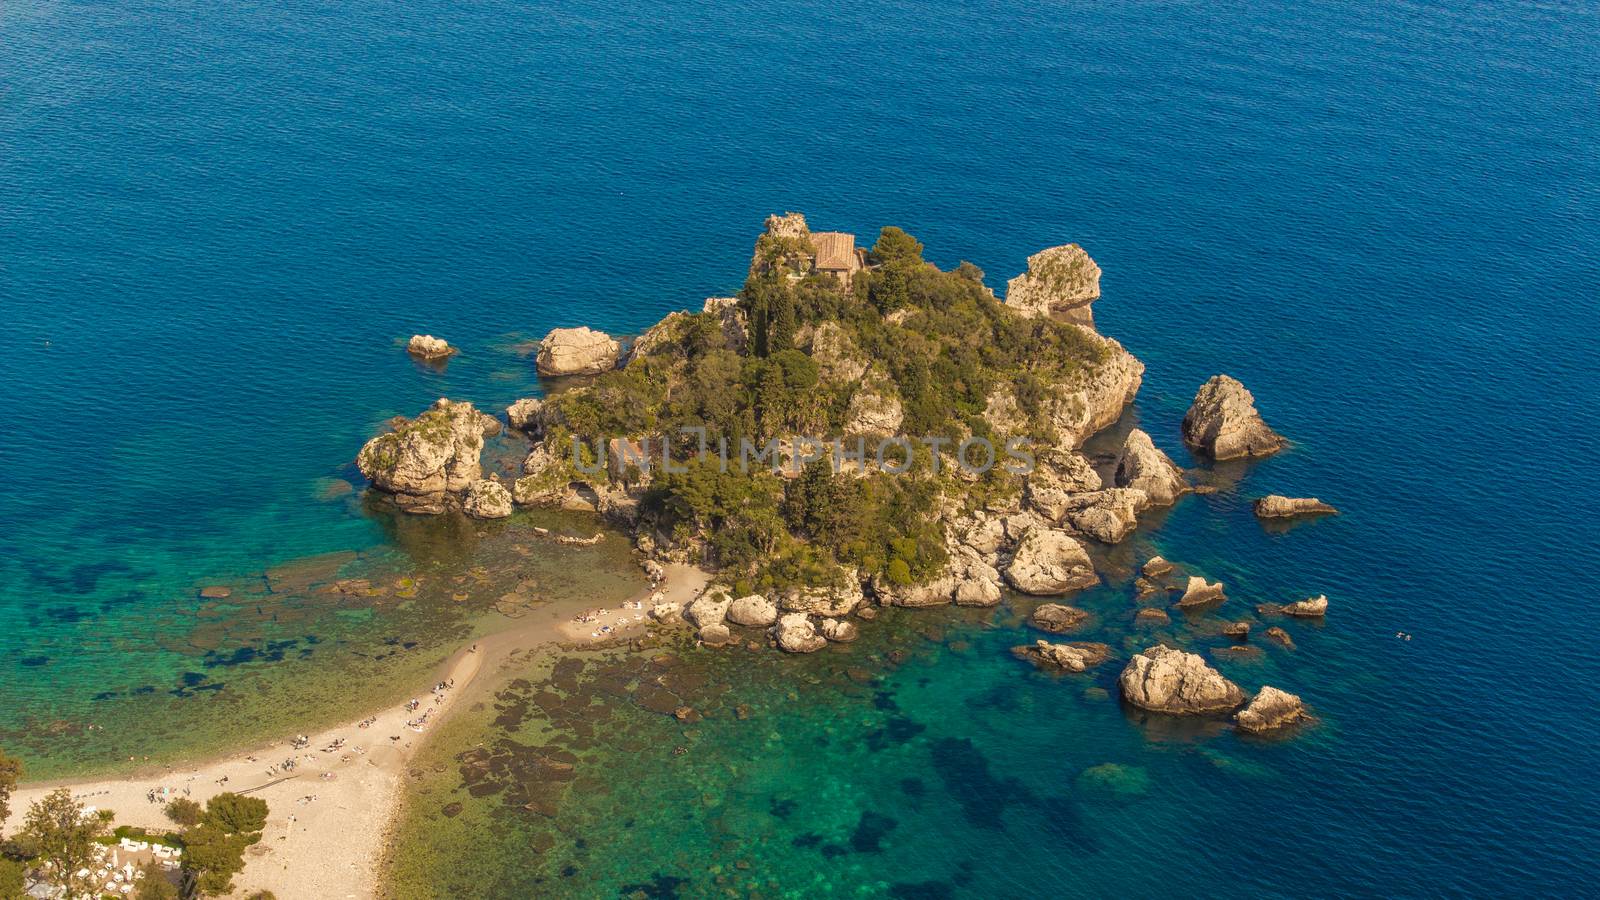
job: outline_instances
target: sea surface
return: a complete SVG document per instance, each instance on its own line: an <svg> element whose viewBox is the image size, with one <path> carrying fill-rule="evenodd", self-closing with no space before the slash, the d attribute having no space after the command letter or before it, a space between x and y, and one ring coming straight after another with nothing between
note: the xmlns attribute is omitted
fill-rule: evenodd
<svg viewBox="0 0 1600 900"><path fill-rule="evenodd" d="M956 896L1597 895L1590 853L1600 838L1600 669L1593 581L1600 400L1600 7L1586 3L713 3L7 2L0 4L0 378L6 399L0 445L0 743L41 776L112 770L267 736L389 698L468 635L494 626L508 571L551 593L621 597L637 577L611 541L581 560L490 526L397 520L366 504L350 461L383 421L449 395L494 410L539 390L528 347L552 327L586 324L622 335L739 286L762 217L789 209L868 241L883 224L907 227L941 266L972 260L999 290L1038 248L1079 241L1105 269L1096 321L1149 365L1129 418L1187 467L1176 427L1197 385L1219 371L1241 378L1292 450L1204 475L1224 489L1185 499L1106 559L1107 586L1079 598L1119 660L1089 675L1050 679L1009 657L1029 605L887 616L860 641L801 661L693 650L584 662L580 671L533 672L442 734L405 822L394 893L546 894ZM1250 690L1269 683L1306 697L1319 721L1286 741L1244 741L1225 729L1147 721L1118 707L1113 678L1125 655L1161 637L1211 654L1222 617L1256 620L1254 604L1328 593L1326 623L1286 622L1298 648L1218 663ZM1214 615L1137 630L1128 571L1154 551L1226 583L1232 600ZM1248 502L1267 492L1321 496L1345 513L1286 530L1262 528ZM440 370L411 362L400 347L416 331L444 336L463 351ZM642 686L665 675L706 717L681 724ZM197 596L206 585L232 586L226 602Z"/></svg>

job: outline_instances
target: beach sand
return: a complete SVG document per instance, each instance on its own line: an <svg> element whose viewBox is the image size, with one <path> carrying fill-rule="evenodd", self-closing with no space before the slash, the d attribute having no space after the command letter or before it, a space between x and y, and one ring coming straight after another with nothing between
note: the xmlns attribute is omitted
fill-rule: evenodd
<svg viewBox="0 0 1600 900"><path fill-rule="evenodd" d="M175 766L162 772L112 780L27 784L13 795L10 828L16 827L28 806L50 791L66 785L87 805L116 811L116 824L159 829L176 829L148 794L166 789L201 803L218 792L233 791L266 799L271 812L261 841L248 852L245 871L234 880L237 896L268 889L279 898L374 898L386 836L401 798L401 783L408 760L485 672L493 672L517 652L557 650L557 644L605 643L642 633L649 620L633 618L649 608L648 596L660 590L670 600L686 604L704 588L710 574L691 566L668 566L662 583L629 599L641 602L645 609L613 608L595 624L577 624L571 620L590 607L579 601L554 603L534 610L504 631L493 633L458 651L440 667L435 682L454 685L436 694L431 685L418 685L418 709L410 712L404 704L375 713L365 729L356 720L312 734L304 749L292 749L290 739L193 766ZM616 633L593 637L600 624L611 624ZM418 730L407 724L427 712L427 723ZM292 757L295 767L285 772L281 764ZM326 750L340 738L345 742L336 750Z"/></svg>

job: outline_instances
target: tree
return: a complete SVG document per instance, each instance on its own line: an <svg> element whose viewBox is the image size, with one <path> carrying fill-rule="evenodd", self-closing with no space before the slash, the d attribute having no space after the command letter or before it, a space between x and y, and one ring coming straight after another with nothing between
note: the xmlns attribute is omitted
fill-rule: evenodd
<svg viewBox="0 0 1600 900"><path fill-rule="evenodd" d="M179 797L167 803L164 811L168 819L179 825L186 827L191 827L199 823L203 814L202 806L189 798Z"/></svg>
<svg viewBox="0 0 1600 900"><path fill-rule="evenodd" d="M226 833L247 835L259 833L265 827L268 811L266 802L258 798L227 792L213 796L206 804L205 821Z"/></svg>
<svg viewBox="0 0 1600 900"><path fill-rule="evenodd" d="M923 244L899 227L887 226L881 229L879 237L871 251L874 258L885 264L898 263L920 264L922 260Z"/></svg>
<svg viewBox="0 0 1600 900"><path fill-rule="evenodd" d="M186 895L223 895L232 891L232 877L244 869L244 851L260 839L268 814L268 805L262 800L229 792L216 795L207 802L205 812L199 823L185 831L182 837L184 852L182 863Z"/></svg>
<svg viewBox="0 0 1600 900"><path fill-rule="evenodd" d="M26 884L26 867L21 863L10 859L0 858L0 900L24 900L27 896L25 892Z"/></svg>
<svg viewBox="0 0 1600 900"><path fill-rule="evenodd" d="M179 900L180 893L178 889L167 877L164 871L152 861L140 868L144 876L137 881L137 888L131 896L136 900Z"/></svg>
<svg viewBox="0 0 1600 900"><path fill-rule="evenodd" d="M95 859L96 840L107 832L111 816L109 810L89 815L83 805L74 799L69 789L60 787L29 807L21 835L35 847L51 881L65 889L67 898L94 896L93 886L88 879L80 879L76 873L91 866Z"/></svg>
<svg viewBox="0 0 1600 900"><path fill-rule="evenodd" d="M10 812L9 801L12 794L20 780L23 769L21 761L7 756L0 750L0 823L9 818Z"/></svg>

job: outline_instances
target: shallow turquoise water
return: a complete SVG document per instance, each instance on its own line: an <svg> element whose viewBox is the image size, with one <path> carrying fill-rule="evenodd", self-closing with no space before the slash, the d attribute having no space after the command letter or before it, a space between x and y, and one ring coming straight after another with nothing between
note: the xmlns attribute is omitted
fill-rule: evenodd
<svg viewBox="0 0 1600 900"><path fill-rule="evenodd" d="M0 448L10 476L0 509L0 727L102 718L106 681L177 691L189 666L152 635L200 585L335 549L386 550L391 538L349 498L322 499L377 424L447 393L493 409L537 388L519 344L561 324L629 331L737 285L760 218L791 207L832 228L908 227L942 265L972 259L997 287L1043 245L1079 240L1107 271L1096 319L1150 365L1135 417L1176 455L1176 424L1196 385L1219 370L1241 377L1294 450L1239 472L1238 491L1183 501L1149 545L1228 582L1238 606L1326 590L1336 612L1263 676L1308 697L1325 723L1291 745L1239 751L1274 777L1244 782L1183 761L1230 750L1227 736L1170 747L1108 713L1076 711L1076 694L1022 681L1035 704L1019 711L982 699L1020 676L1001 654L953 655L894 693L908 716L986 752L996 773L1032 765L1053 747L1091 746L1027 777L1041 797L1101 760L1144 766L1155 798L1114 816L1125 836L1076 853L1034 851L1036 823L991 830L951 817L945 796L887 837L999 861L958 891L1004 890L1001 873L1020 867L1067 893L1104 894L1183 883L1199 894L1596 890L1576 851L1596 838L1596 663L1578 641L1598 624L1582 588L1595 549L1595 298L1600 296L1600 20L1592 7L1549 5L1117 5L688 4L673 8L306 2L260 7L19 2L0 8L0 311L10 342L0 373L11 399ZM1347 514L1281 535L1261 531L1246 501L1268 491L1323 496ZM411 365L395 342L419 330L444 336L465 349L442 373ZM795 775L837 791L843 777L825 754Z"/></svg>

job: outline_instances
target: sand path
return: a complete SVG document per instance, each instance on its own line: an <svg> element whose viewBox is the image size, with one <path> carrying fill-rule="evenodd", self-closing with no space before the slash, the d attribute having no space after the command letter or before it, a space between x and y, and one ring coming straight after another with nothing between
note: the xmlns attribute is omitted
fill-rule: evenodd
<svg viewBox="0 0 1600 900"><path fill-rule="evenodd" d="M251 849L244 873L235 879L236 895L270 889L279 899L375 897L385 838L398 806L406 764L432 731L483 674L503 666L515 652L554 648L558 643L602 643L642 632L648 620L635 620L634 600L648 608L648 596L658 590L671 600L685 604L703 589L710 576L695 566L668 566L661 586L640 593L591 625L571 621L591 605L577 601L557 602L538 609L453 654L438 670L436 682L454 686L433 692L432 685L419 685L416 710L401 705L313 734L304 749L293 749L288 739L204 763L121 779L25 785L12 796L13 828L29 805L51 790L65 785L87 804L116 812L116 823L158 829L174 828L164 815L162 803L149 800L150 792L189 797L202 803L212 795L229 790L265 798L271 810L262 841ZM614 633L593 637L600 624L611 624ZM426 714L425 724L411 724Z"/></svg>

